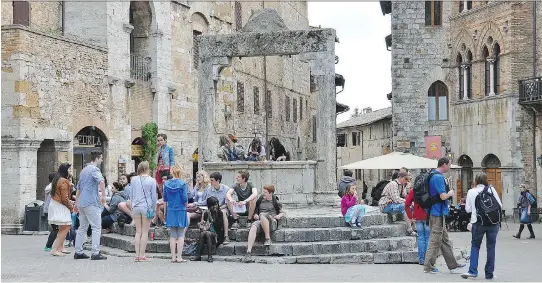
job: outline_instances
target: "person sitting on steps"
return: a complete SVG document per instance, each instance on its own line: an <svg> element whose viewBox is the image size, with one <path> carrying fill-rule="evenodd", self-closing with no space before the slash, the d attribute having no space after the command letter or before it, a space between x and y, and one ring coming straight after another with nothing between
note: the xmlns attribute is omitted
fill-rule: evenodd
<svg viewBox="0 0 542 283"><path fill-rule="evenodd" d="M355 183L351 183L346 186L346 190L341 200L341 211L346 223L347 223L352 227L361 227L361 220L365 214L366 210L363 199L358 202L357 189Z"/></svg>
<svg viewBox="0 0 542 283"><path fill-rule="evenodd" d="M192 261L201 261L201 255L202 255L204 246L207 245L208 258L207 262L213 262L212 253L223 243L225 236L225 232L223 222L223 213L220 208L219 201L216 197L212 196L207 199L208 210L205 211L202 216L202 220L198 223L198 227L200 230L200 235L197 250L197 255Z"/></svg>
<svg viewBox="0 0 542 283"><path fill-rule="evenodd" d="M244 262L252 262L252 258L251 254L252 248L258 234L263 232L265 236L264 246L270 246L271 244L270 233L278 228L278 221L284 216L284 212L282 208L282 204L280 203L275 195L275 185L268 185L263 187L263 194L257 201L255 207L255 212L254 219L257 220L253 222L249 232L248 238L247 253L244 259Z"/></svg>
<svg viewBox="0 0 542 283"><path fill-rule="evenodd" d="M416 236L416 234L412 228L411 221L406 213L405 208L405 199L400 196L406 196L406 193L402 192L404 190L404 186L408 181L408 172L399 172L397 175L397 179L389 182L384 189L381 197L379 201L380 212L391 215L396 214L402 214L407 225L407 236Z"/></svg>
<svg viewBox="0 0 542 283"><path fill-rule="evenodd" d="M255 208L257 196L258 196L257 189L253 187L252 183L248 181L250 174L245 170L240 170L236 176L237 183L231 188L227 192L226 198L229 211L233 218L233 223L231 229L235 230L239 228L238 217L240 215L234 211L234 206L246 206L246 211L240 214L245 215L248 211L248 217L247 228L250 228L251 222L253 219ZM236 194L236 199L233 198L232 194Z"/></svg>

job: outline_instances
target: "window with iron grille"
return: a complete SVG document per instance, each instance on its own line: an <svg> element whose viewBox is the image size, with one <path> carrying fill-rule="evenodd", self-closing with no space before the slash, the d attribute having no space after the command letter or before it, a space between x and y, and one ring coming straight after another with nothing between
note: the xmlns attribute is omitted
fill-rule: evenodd
<svg viewBox="0 0 542 283"><path fill-rule="evenodd" d="M237 108L238 112L244 112L244 84L240 82L237 82Z"/></svg>
<svg viewBox="0 0 542 283"><path fill-rule="evenodd" d="M13 8L13 24L28 26L30 25L30 5L28 1L14 1L12 2Z"/></svg>
<svg viewBox="0 0 542 283"><path fill-rule="evenodd" d="M255 86L253 87L254 99L254 114L259 115L260 113L260 103L259 92L259 88Z"/></svg>
<svg viewBox="0 0 542 283"><path fill-rule="evenodd" d="M241 4L239 1L235 1L235 10L236 26L236 30L239 31L242 29L242 9Z"/></svg>
<svg viewBox="0 0 542 283"><path fill-rule="evenodd" d="M293 101L293 122L296 123L297 121L297 99L294 98Z"/></svg>
<svg viewBox="0 0 542 283"><path fill-rule="evenodd" d="M345 133L339 133L341 134L337 134L337 147L346 147L346 139L347 137Z"/></svg>
<svg viewBox="0 0 542 283"><path fill-rule="evenodd" d="M193 30L193 52L192 50L193 55L193 63L194 69L198 69L199 63L199 44L197 38L198 36L202 34L200 31Z"/></svg>
<svg viewBox="0 0 542 283"><path fill-rule="evenodd" d="M285 109L286 121L290 121L290 97L286 96L285 99Z"/></svg>
<svg viewBox="0 0 542 283"><path fill-rule="evenodd" d="M271 92L272 91L268 90L266 96L266 111L268 119L273 117L272 112L272 99Z"/></svg>

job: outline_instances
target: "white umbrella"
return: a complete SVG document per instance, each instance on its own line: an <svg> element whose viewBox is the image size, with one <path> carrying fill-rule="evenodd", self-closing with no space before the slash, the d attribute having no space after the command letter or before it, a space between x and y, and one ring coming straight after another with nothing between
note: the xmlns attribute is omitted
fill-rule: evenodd
<svg viewBox="0 0 542 283"><path fill-rule="evenodd" d="M422 169L437 168L438 160L421 157L408 153L397 152L393 152L388 154L360 161L345 165L339 167L339 169L397 169L403 167L411 169ZM451 168L460 168L460 166L452 165Z"/></svg>

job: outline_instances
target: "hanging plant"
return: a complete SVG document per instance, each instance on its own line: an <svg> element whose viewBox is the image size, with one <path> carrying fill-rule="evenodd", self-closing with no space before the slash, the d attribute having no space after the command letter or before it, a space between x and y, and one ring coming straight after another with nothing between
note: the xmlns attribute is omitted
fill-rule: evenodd
<svg viewBox="0 0 542 283"><path fill-rule="evenodd" d="M157 125L154 123L146 123L142 128L142 137L145 142L143 146L143 160L148 161L150 165L151 170L154 170L156 168L155 157L157 150L157 142L156 138L158 133Z"/></svg>

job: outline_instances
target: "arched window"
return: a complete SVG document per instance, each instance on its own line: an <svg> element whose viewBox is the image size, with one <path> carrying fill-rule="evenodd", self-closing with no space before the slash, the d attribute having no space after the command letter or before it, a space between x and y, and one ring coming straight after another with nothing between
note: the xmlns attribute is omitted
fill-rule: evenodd
<svg viewBox="0 0 542 283"><path fill-rule="evenodd" d="M485 95L489 95L491 90L490 89L490 62L488 61L489 53L487 46L484 46L482 54L482 57L484 61L485 67Z"/></svg>
<svg viewBox="0 0 542 283"><path fill-rule="evenodd" d="M498 43L495 43L493 50L494 59L493 68L493 73L494 91L495 95L500 93L500 62L499 58L500 54L500 47Z"/></svg>
<svg viewBox="0 0 542 283"><path fill-rule="evenodd" d="M470 50L467 51L466 61L468 65L467 66L466 72L467 88L467 98L471 99L472 97L472 54Z"/></svg>
<svg viewBox="0 0 542 283"><path fill-rule="evenodd" d="M194 13L191 17L192 26L193 34L193 47L192 51L193 59L193 67L194 69L198 69L199 65L199 47L197 37L208 32L208 22L204 15L203 15L199 13Z"/></svg>
<svg viewBox="0 0 542 283"><path fill-rule="evenodd" d="M430 87L428 91L428 120L448 120L448 93L446 85L440 81L435 81Z"/></svg>
<svg viewBox="0 0 542 283"><path fill-rule="evenodd" d="M462 100L464 97L464 76L463 65L462 67L463 60L461 54L458 53L456 58L456 62L458 67L458 72L459 82L458 80L459 88L459 100Z"/></svg>

